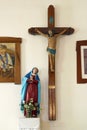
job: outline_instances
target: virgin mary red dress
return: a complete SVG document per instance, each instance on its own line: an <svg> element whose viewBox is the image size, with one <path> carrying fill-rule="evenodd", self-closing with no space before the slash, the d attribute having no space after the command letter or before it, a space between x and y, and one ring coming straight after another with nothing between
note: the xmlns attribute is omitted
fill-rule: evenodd
<svg viewBox="0 0 87 130"><path fill-rule="evenodd" d="M35 107L35 103L38 103L38 80L35 80L34 76L33 79L34 80L28 79L27 82L28 84L26 93L25 102L28 104L29 103L32 98L33 100L33 104ZM32 111L32 116L37 117L37 109L33 110ZM25 109L24 115L27 116L27 113Z"/></svg>
<svg viewBox="0 0 87 130"><path fill-rule="evenodd" d="M26 93L26 97L25 102L27 103L31 102L30 101L32 97L34 103L37 103L38 101L38 81L34 79L32 80L28 79L27 82L28 84Z"/></svg>

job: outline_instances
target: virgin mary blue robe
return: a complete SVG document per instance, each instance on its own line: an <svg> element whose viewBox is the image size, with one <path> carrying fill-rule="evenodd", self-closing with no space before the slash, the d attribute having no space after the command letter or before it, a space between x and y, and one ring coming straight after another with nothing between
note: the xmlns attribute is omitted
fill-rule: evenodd
<svg viewBox="0 0 87 130"><path fill-rule="evenodd" d="M21 96L21 110L23 110L22 106L23 102L24 101L25 101L26 92L27 88L28 85L27 80L30 79L31 74L32 76L32 71L29 72L29 73L25 75L22 79L22 83ZM35 79L38 80L38 104L40 107L41 97L41 87L40 80L38 74L36 74Z"/></svg>

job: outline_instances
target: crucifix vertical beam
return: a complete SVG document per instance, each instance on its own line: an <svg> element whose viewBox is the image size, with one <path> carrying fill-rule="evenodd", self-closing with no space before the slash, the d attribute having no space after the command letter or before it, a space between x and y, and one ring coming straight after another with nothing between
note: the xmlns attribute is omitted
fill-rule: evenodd
<svg viewBox="0 0 87 130"><path fill-rule="evenodd" d="M48 63L49 67L48 72L49 77L48 84L48 111L49 115L48 113L49 117L49 120L56 120L56 97L55 88L56 90L55 85L55 67L54 65L54 69L53 73L50 69L50 60L48 55ZM51 4L48 8L48 27L49 29L53 29L55 26L55 15L54 8ZM55 61L55 54L54 56L54 63Z"/></svg>
<svg viewBox="0 0 87 130"><path fill-rule="evenodd" d="M33 27L28 29L28 32L33 35L37 35L39 34L43 36L48 37L48 49L50 52L50 54L48 56L48 77L49 75L48 80L48 112L49 120L56 120L56 93L55 78L55 54L54 54L56 51L56 35L69 35L73 33L74 31L74 29L70 27L55 27L55 12L53 4L52 6L51 4L48 8L48 27ZM54 34L52 34L54 35L50 37L48 33L49 31L50 29L52 33L52 30ZM53 55L51 54L52 52L53 54Z"/></svg>

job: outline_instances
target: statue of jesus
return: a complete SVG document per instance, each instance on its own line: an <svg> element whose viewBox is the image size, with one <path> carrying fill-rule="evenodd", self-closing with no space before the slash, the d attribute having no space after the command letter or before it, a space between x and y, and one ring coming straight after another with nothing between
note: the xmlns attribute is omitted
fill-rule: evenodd
<svg viewBox="0 0 87 130"><path fill-rule="evenodd" d="M56 38L65 33L67 29L65 29L59 33L58 34L54 34L53 30L49 29L51 30L48 30L48 34L46 34L42 33L39 29L35 29L36 32L43 36L48 38L48 45L47 49L49 58L49 61L50 65L49 63L50 67L50 71L53 72L55 71L55 61L56 47Z"/></svg>

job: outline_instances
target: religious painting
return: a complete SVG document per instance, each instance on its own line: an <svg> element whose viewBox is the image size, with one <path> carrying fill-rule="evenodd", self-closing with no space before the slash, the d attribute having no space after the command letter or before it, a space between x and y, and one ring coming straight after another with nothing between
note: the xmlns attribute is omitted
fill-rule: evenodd
<svg viewBox="0 0 87 130"><path fill-rule="evenodd" d="M77 41L76 49L77 53L77 83L87 83L87 40L82 40L84 41Z"/></svg>
<svg viewBox="0 0 87 130"><path fill-rule="evenodd" d="M21 78L20 71L21 73L20 68L20 48L21 38L5 37L0 37L0 82L15 82L13 83L17 84L21 83Z"/></svg>

